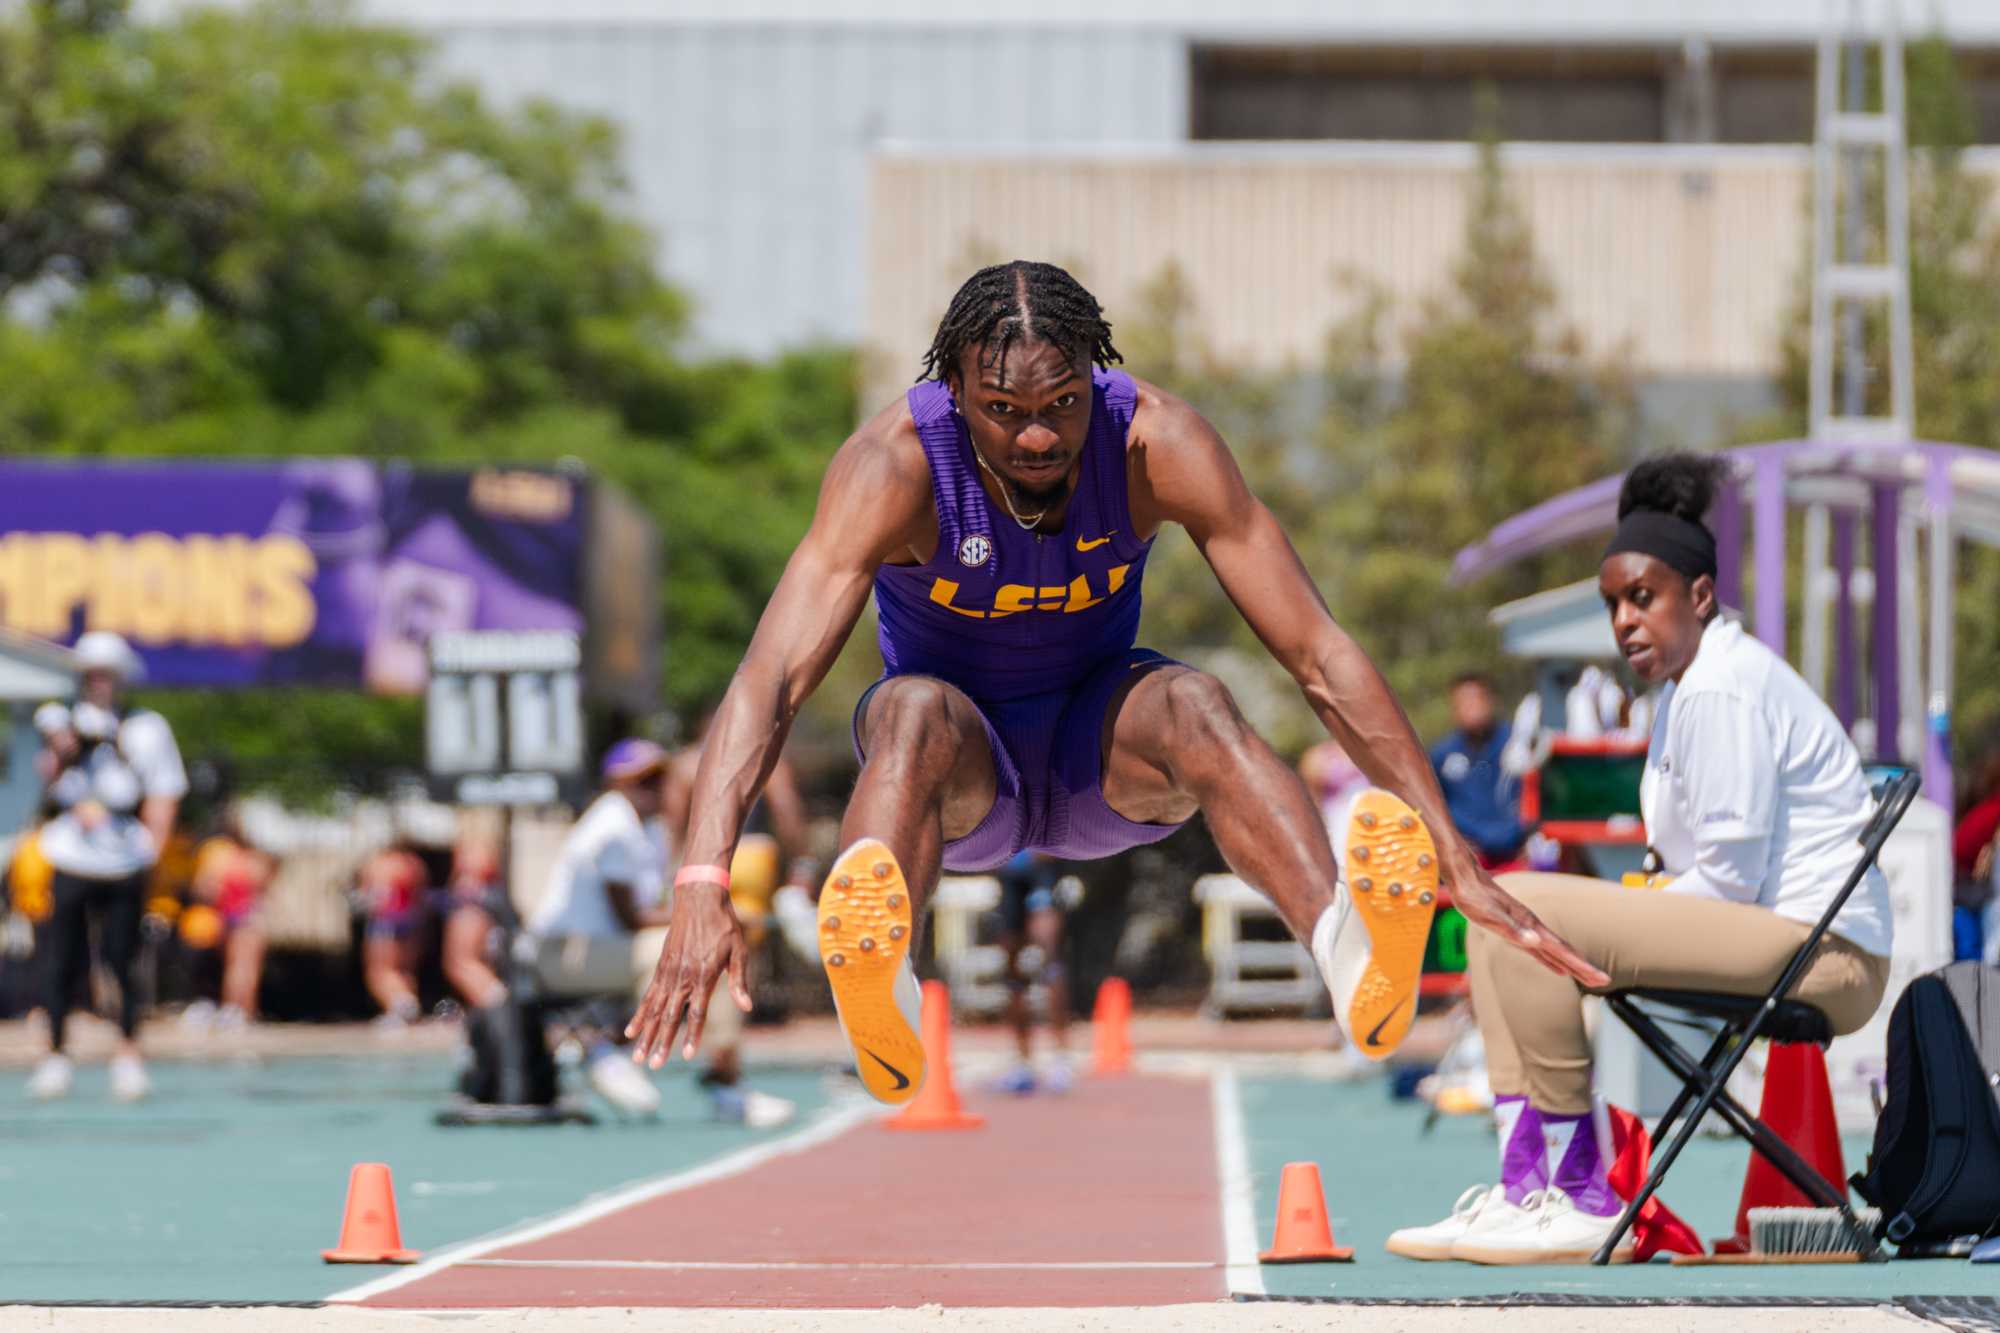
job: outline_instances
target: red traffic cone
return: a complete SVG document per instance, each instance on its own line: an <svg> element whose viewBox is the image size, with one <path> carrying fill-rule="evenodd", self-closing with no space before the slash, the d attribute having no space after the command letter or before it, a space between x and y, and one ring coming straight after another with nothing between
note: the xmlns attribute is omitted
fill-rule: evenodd
<svg viewBox="0 0 2000 1333"><path fill-rule="evenodd" d="M1845 1190L1846 1175L1824 1054L1818 1044L1770 1043L1759 1116L1784 1141L1839 1190ZM1815 1207L1817 1202L1803 1193L1761 1155L1751 1151L1733 1236L1713 1242L1717 1254L1747 1252L1749 1248L1749 1210L1754 1207Z"/></svg>
<svg viewBox="0 0 2000 1333"><path fill-rule="evenodd" d="M1131 1070L1132 1046L1130 1034L1131 996L1129 985L1125 979L1113 976L1106 979L1100 984L1094 1005L1092 1022L1093 1074L1100 1076L1125 1074Z"/></svg>
<svg viewBox="0 0 2000 1333"><path fill-rule="evenodd" d="M341 1233L337 1248L322 1251L323 1260L330 1263L408 1264L420 1259L420 1252L402 1248L390 1168L382 1163L358 1163L351 1170Z"/></svg>
<svg viewBox="0 0 2000 1333"><path fill-rule="evenodd" d="M1264 1263L1352 1262L1354 1250L1334 1244L1318 1167L1314 1162L1287 1163L1282 1172L1273 1246L1259 1256Z"/></svg>
<svg viewBox="0 0 2000 1333"><path fill-rule="evenodd" d="M885 1122L887 1128L897 1130L942 1130L979 1128L986 1122L983 1117L964 1113L954 1084L950 1050L951 1019L947 986L941 981L925 981L922 986L921 1026L927 1075L920 1090L897 1115Z"/></svg>

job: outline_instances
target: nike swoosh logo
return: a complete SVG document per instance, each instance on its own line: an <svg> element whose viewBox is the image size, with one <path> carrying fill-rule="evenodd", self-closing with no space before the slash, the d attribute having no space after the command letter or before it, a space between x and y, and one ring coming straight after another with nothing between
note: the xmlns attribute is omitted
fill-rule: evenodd
<svg viewBox="0 0 2000 1333"><path fill-rule="evenodd" d="M1096 548L1108 542L1115 531L1099 538L1089 540L1079 537L1076 542L1076 551L1081 552L1086 552Z"/></svg>
<svg viewBox="0 0 2000 1333"><path fill-rule="evenodd" d="M902 1072L871 1050L867 1050L866 1054L874 1059L898 1081L894 1091L900 1091L910 1086L911 1080Z"/></svg>
<svg viewBox="0 0 2000 1333"><path fill-rule="evenodd" d="M1379 1044L1381 1031L1400 1008L1406 997L1398 1000L1392 1008L1373 1028L1364 1040L1366 1045L1374 1046Z"/></svg>

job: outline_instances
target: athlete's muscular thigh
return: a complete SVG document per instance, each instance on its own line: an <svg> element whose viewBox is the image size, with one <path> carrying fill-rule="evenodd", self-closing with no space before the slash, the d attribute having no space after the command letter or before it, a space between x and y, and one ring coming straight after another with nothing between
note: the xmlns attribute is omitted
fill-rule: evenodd
<svg viewBox="0 0 2000 1333"><path fill-rule="evenodd" d="M1190 819L1200 807L1194 792L1196 775L1213 767L1223 731L1243 723L1224 687L1211 675L1177 663L1151 669L1124 684L1107 709L1103 735L1102 790L1107 805L1127 819L1144 823L1173 823Z"/></svg>
<svg viewBox="0 0 2000 1333"><path fill-rule="evenodd" d="M984 723L975 705L961 690L933 676L894 676L873 689L860 728L866 769L885 768L910 800L939 800L943 837L948 841L969 835L992 809L997 793L996 770Z"/></svg>

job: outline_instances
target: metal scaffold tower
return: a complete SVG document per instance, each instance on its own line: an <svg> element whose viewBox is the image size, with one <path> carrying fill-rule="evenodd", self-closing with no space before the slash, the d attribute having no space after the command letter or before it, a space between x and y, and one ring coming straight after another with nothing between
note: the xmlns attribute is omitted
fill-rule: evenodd
<svg viewBox="0 0 2000 1333"><path fill-rule="evenodd" d="M1914 379L1908 254L1908 192L1903 48L1894 5L1882 7L1877 32L1870 33L1860 0L1849 0L1843 16L1834 2L1820 41L1817 71L1809 389L1810 439L1846 448L1895 447L1915 439ZM1851 724L1859 715L1860 685L1852 652L1829 653L1829 641L1852 645L1854 604L1870 606L1875 677L1894 688L1874 691L1876 706L1861 728L1884 756L1913 756L1924 750L1920 715L1941 710L1948 681L1935 677L1925 692L1917 628L1916 524L1905 514L1900 488L1879 484L1870 498L1872 568L1857 568L1857 515L1853 510L1808 503L1804 527L1805 580L1800 663L1803 674ZM1887 342L1878 372L1869 361L1871 333ZM1932 606L1933 627L1949 618L1949 607ZM1948 668L1948 659L1932 652L1932 675ZM1948 560L1951 543L1947 537L1931 546ZM1871 66L1880 107L1871 107Z"/></svg>
<svg viewBox="0 0 2000 1333"><path fill-rule="evenodd" d="M1830 441L1897 444L1913 439L1914 415L1911 316L1908 269L1908 205L1903 50L1893 7L1886 9L1879 41L1871 41L1862 25L1861 4L1852 3L1843 34L1830 27L1822 35L1818 52L1814 214L1814 265L1811 314L1810 412L1813 438ZM1889 344L1886 414L1869 412L1865 310L1872 305L1886 312ZM1876 46L1881 109L1868 111L1867 52ZM1835 395L1835 315L1839 315L1841 394ZM1871 229L1866 218L1871 195L1879 197L1879 226Z"/></svg>

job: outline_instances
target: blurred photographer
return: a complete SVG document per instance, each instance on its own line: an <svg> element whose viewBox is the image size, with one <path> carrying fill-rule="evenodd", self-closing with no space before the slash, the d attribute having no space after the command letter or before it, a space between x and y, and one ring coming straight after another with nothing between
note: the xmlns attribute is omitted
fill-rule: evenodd
<svg viewBox="0 0 2000 1333"><path fill-rule="evenodd" d="M44 934L50 1050L29 1081L29 1095L39 1099L59 1098L71 1090L74 1070L63 1049L67 1014L78 984L88 973L90 924L96 921L99 960L118 985L121 1040L110 1066L112 1096L124 1101L142 1099L151 1089L136 1042L138 997L132 982L146 880L172 830L188 781L171 729L157 713L124 705L121 690L141 675L139 658L120 635L94 630L80 637L74 650L82 669L79 699L72 707L46 706L37 716L45 746L37 761L48 801L57 812L40 834L41 849L53 870L51 914Z"/></svg>

